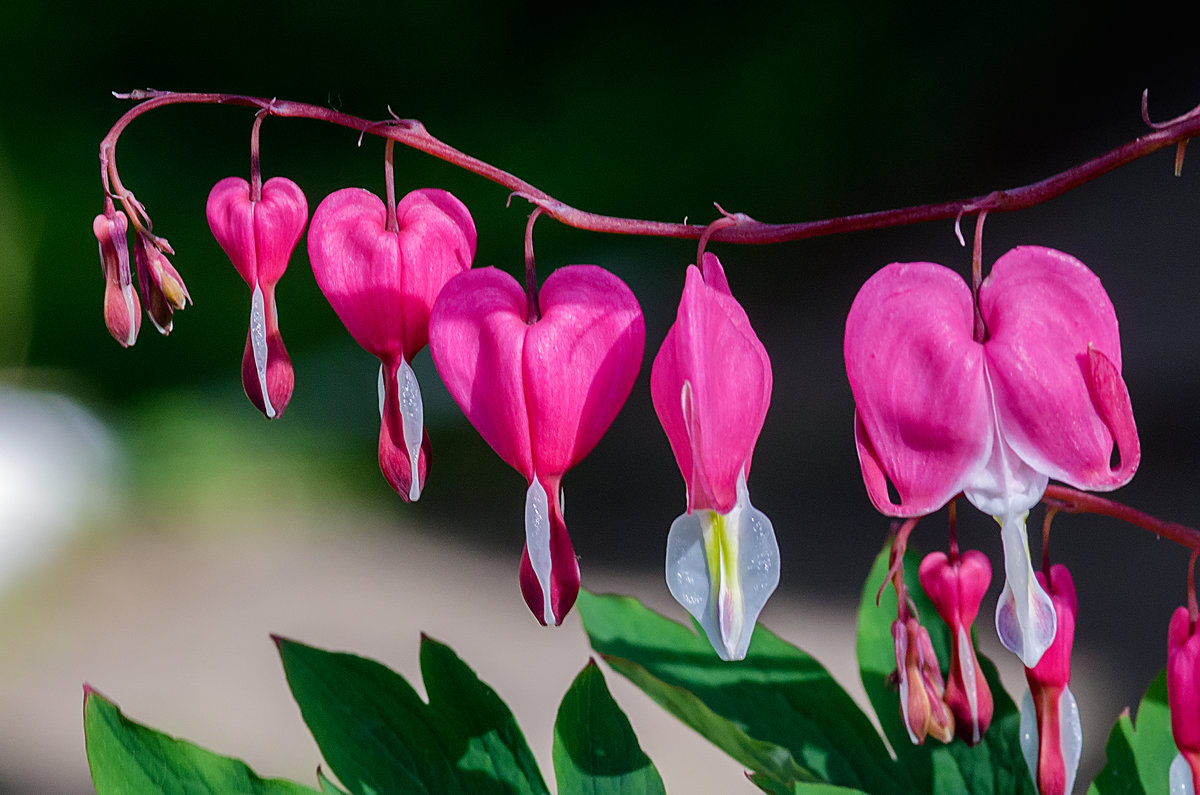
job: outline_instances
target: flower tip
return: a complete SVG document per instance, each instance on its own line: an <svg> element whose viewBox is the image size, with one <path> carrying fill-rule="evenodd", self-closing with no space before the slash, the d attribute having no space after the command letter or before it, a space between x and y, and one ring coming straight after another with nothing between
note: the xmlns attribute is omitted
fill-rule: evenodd
<svg viewBox="0 0 1200 795"><path fill-rule="evenodd" d="M135 342L141 326L141 303L131 284L119 284L111 281L106 285L104 303L104 314L106 326L115 340L124 347L131 347Z"/></svg>
<svg viewBox="0 0 1200 795"><path fill-rule="evenodd" d="M386 480L405 502L417 502L424 487L431 450L431 444L427 433L423 433L417 458L416 477L413 476L413 466L407 446L397 445L389 429L389 424L385 418L381 423L378 451L380 468Z"/></svg>
<svg viewBox="0 0 1200 795"><path fill-rule="evenodd" d="M580 574L577 560L562 516L558 478L547 478L549 491L535 475L527 491L525 512L526 540L519 571L519 580L523 596L530 610L543 626L558 626L569 612L577 598L580 586Z"/></svg>
<svg viewBox="0 0 1200 795"><path fill-rule="evenodd" d="M292 364L277 329L267 337L262 356L253 340L254 331L253 326L248 334L242 362L242 377L245 393L255 407L269 419L276 419L281 417L289 402L294 388L294 372Z"/></svg>

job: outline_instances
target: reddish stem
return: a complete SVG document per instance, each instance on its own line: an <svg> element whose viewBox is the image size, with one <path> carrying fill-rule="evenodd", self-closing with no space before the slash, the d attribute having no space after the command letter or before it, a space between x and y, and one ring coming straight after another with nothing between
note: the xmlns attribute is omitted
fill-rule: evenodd
<svg viewBox="0 0 1200 795"><path fill-rule="evenodd" d="M391 138L385 142L385 180L386 202L386 228L388 232L395 234L399 233L396 211L396 199L394 181L394 165L393 158L394 142Z"/></svg>
<svg viewBox="0 0 1200 795"><path fill-rule="evenodd" d="M251 161L250 202L261 202L262 192L262 182L259 137L260 129L266 112L260 111L256 115L251 134Z"/></svg>
<svg viewBox="0 0 1200 795"><path fill-rule="evenodd" d="M1048 505L1043 521L1042 536L1042 559L1041 568L1048 584L1050 580L1050 571L1049 544L1051 525L1054 517L1057 513L1060 507L1053 505Z"/></svg>
<svg viewBox="0 0 1200 795"><path fill-rule="evenodd" d="M1051 484L1046 488L1043 500L1048 506L1070 513L1085 513L1109 516L1150 531L1163 538L1173 541L1194 551L1200 549L1200 531L1178 523L1164 521L1118 502L1063 486Z"/></svg>
<svg viewBox="0 0 1200 795"><path fill-rule="evenodd" d="M984 209L979 212L976 222L972 253L972 289L974 309L974 340L979 343L985 342L987 337L986 328L979 303L979 296L982 280L982 240L984 223L988 213L988 209Z"/></svg>
<svg viewBox="0 0 1200 795"><path fill-rule="evenodd" d="M533 238L533 230L536 220L543 212L540 206L534 208L528 219L525 238L525 263L526 273L525 288L527 299L527 323L532 324L540 320L540 308L538 292L538 286L534 259Z"/></svg>
<svg viewBox="0 0 1200 795"><path fill-rule="evenodd" d="M959 545L957 539L957 527L956 508L957 498L952 498L948 504L949 546L949 550L948 559L950 564L954 565L958 563L960 555Z"/></svg>
<svg viewBox="0 0 1200 795"><path fill-rule="evenodd" d="M522 195L562 224L585 230L606 233L698 239L705 233L706 225L679 224L606 216L579 210L507 172L449 146L428 133L418 120L397 120L382 124L316 105L233 94L165 92L137 90L116 97L142 101L124 114L100 143L102 178L106 190L124 203L135 226L141 226L144 213L135 212L136 199L120 183L115 164L115 146L121 132L135 118L158 107L175 104L222 104L255 107L269 115L319 120L390 139L459 166ZM959 217L963 212L1000 212L1027 208L1052 199L1133 161L1200 134L1200 105L1176 119L1155 125L1153 131L1091 160L1032 184L967 199L791 224L767 224L747 218L713 233L712 240L745 244L769 244L848 232L885 228Z"/></svg>

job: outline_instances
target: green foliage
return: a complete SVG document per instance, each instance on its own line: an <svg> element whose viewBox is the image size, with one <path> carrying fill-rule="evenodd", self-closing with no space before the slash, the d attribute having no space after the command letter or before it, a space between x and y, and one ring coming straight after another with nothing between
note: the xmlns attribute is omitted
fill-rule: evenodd
<svg viewBox="0 0 1200 795"><path fill-rule="evenodd" d="M561 703L555 722L553 756L559 793L587 793L594 795L661 795L665 792L662 780L649 758L644 754L626 717L612 699L600 670L590 661L576 678Z"/></svg>
<svg viewBox="0 0 1200 795"><path fill-rule="evenodd" d="M1107 763L1088 790L1089 795L1165 795L1168 791L1168 771L1176 753L1176 748L1172 737L1167 696L1165 669L1151 683L1137 710L1136 727L1127 710L1118 719L1111 732L1106 745Z"/></svg>
<svg viewBox="0 0 1200 795"><path fill-rule="evenodd" d="M749 770L751 781L769 795L840 795L919 792L994 795L1035 792L1018 744L1019 715L989 660L979 658L994 699L994 719L982 742L971 748L961 741L913 746L901 721L897 694L886 682L896 665L890 627L896 608L894 591L886 589L877 607L874 600L889 567L886 547L876 560L865 585L858 618L857 653L864 687L885 737L816 660L761 627L757 629L746 660L727 664L716 656L702 632L660 616L631 598L582 593L577 604L593 647L618 672ZM504 701L446 646L423 636L419 664L428 702L401 676L372 660L276 638L289 686L330 769L352 795L487 793L550 793L521 731ZM88 688L85 699L85 734L90 767L98 795L125 793L242 793L246 795L312 795L318 791L282 779L262 780L241 761L219 755L130 721L109 701ZM666 791L658 772L642 750L627 718L612 699L599 668L589 661L560 703L554 730L553 759L559 795L660 795ZM1126 712L1117 722L1107 743L1108 763L1088 790L1091 795L1158 795L1167 791L1167 771L1175 754L1163 673L1149 686L1134 723ZM905 572L913 600L941 660L948 660L948 633L916 582L917 560L906 560ZM318 769L320 793L344 793Z"/></svg>
<svg viewBox="0 0 1200 795"><path fill-rule="evenodd" d="M98 795L140 795L144 793L191 795L318 795L318 791L279 779L261 779L240 760L219 755L188 742L160 733L126 718L112 702L90 688L85 690L84 724L86 749L93 782Z"/></svg>

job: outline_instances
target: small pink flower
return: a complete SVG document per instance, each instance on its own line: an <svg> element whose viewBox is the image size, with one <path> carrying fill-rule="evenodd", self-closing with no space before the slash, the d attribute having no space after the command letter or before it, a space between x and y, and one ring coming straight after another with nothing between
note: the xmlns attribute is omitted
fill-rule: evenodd
<svg viewBox="0 0 1200 795"><path fill-rule="evenodd" d="M951 631L951 656L948 682L945 691L945 701L954 716L957 734L969 745L977 744L989 726L993 712L993 701L987 681L980 669L971 636L971 628L991 579L991 566L986 556L978 550L969 550L952 563L944 552L934 552L926 556L919 569L920 584Z"/></svg>
<svg viewBox="0 0 1200 795"><path fill-rule="evenodd" d="M1064 565L1055 565L1051 568L1049 584L1041 571L1036 573L1037 580L1049 593L1057 618L1057 631L1053 641L1034 668L1026 668L1027 689L1022 703L1019 736L1021 747L1031 775L1042 795L1064 795L1071 792L1081 756L1082 734L1077 703L1069 688L1070 676L1070 662L1078 603L1072 577Z"/></svg>
<svg viewBox="0 0 1200 795"><path fill-rule="evenodd" d="M1200 635L1187 607L1179 607L1170 618L1168 640L1167 687L1173 737L1179 752L1170 768L1170 793L1200 793Z"/></svg>
<svg viewBox="0 0 1200 795"><path fill-rule="evenodd" d="M248 181L237 177L228 177L218 182L209 194L206 210L209 226L220 245L252 291L249 329L242 364L243 383L247 396L264 415L271 419L281 416L292 394L294 383L293 368L281 337L275 300L275 286L285 272L291 255L307 221L307 202L300 188L293 181L280 177L272 178L262 185L261 198L253 201Z"/></svg>
<svg viewBox="0 0 1200 795"><path fill-rule="evenodd" d="M410 362L427 343L430 312L443 286L454 276L470 268L475 254L476 231L468 209L450 193L435 189L416 190L401 198L391 219L382 200L369 191L349 187L327 196L315 211L308 237L308 251L317 283L342 322L360 346L381 360L379 383L380 430L379 451L380 468L391 486L407 501L418 500L425 481L430 448L425 426L420 388Z"/></svg>
<svg viewBox="0 0 1200 795"><path fill-rule="evenodd" d="M1050 600L1033 577L1025 528L1026 512L1041 499L1049 477L1088 490L1109 490L1127 483L1136 469L1141 453L1128 394L1120 374L1121 356L1117 322L1111 302L1096 276L1074 257L1052 249L1028 246L1013 249L998 259L979 291L979 312L987 329L983 341L974 340L974 305L969 287L948 268L925 262L890 264L870 278L857 295L846 322L845 353L848 377L856 402L856 440L864 480L873 503L883 514L914 517L935 511L958 493L1000 522L1005 554L1005 584L995 616L1000 640L1032 667L1054 638L1054 613ZM1109 466L1114 442L1121 453L1118 467ZM901 499L895 503L888 497L889 480Z"/></svg>
<svg viewBox="0 0 1200 795"><path fill-rule="evenodd" d="M944 683L937 659L927 630L921 626L915 616L909 615L907 619L897 618L892 625L902 714L906 728L913 743L921 746L928 735L945 743L951 742L955 731L955 718L944 702Z"/></svg>
<svg viewBox="0 0 1200 795"><path fill-rule="evenodd" d="M644 322L635 296L618 277L594 265L571 265L554 270L539 290L540 318L530 322L526 293L513 277L493 267L468 271L451 279L438 298L429 322L430 351L447 389L477 431L505 462L519 471L528 482L525 506L526 541L520 568L520 582L524 598L535 617L544 625L558 625L573 605L579 590L579 570L562 512L561 478L598 443L625 401L639 372L644 343Z"/></svg>
<svg viewBox="0 0 1200 795"><path fill-rule="evenodd" d="M673 597L700 622L716 652L725 660L744 659L758 615L779 581L779 552L770 520L750 504L746 482L754 448L770 402L772 374L769 358L740 304L733 297L718 257L705 253L702 270L689 265L678 314L655 359L651 374L651 392L655 408L687 486L687 511L673 522L668 536L666 578Z"/></svg>
<svg viewBox="0 0 1200 795"><path fill-rule="evenodd" d="M128 221L124 212L115 210L110 202L105 213L95 216L93 230L98 242L103 274L105 279L104 318L111 335L125 348L134 344L141 325L141 305L133 286L129 260L127 235Z"/></svg>

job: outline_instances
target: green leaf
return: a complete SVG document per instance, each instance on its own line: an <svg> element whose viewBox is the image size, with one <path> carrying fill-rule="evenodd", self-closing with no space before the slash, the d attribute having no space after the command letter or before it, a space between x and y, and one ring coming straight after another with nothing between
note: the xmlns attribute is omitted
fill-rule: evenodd
<svg viewBox="0 0 1200 795"><path fill-rule="evenodd" d="M1087 791L1091 795L1167 795L1169 769L1177 751L1172 735L1167 697L1166 674L1164 669L1151 683L1137 710L1136 727L1127 710L1119 717L1110 734L1106 746L1107 763Z"/></svg>
<svg viewBox="0 0 1200 795"><path fill-rule="evenodd" d="M403 677L374 661L349 654L328 652L276 637L289 686L326 761L342 783L355 795L380 795L397 792L448 795L455 793L549 793L526 742L507 706L449 648L423 636L421 648L421 673L430 701L426 704Z"/></svg>
<svg viewBox="0 0 1200 795"><path fill-rule="evenodd" d="M1019 711L1002 686L995 666L977 651L980 667L990 687L994 704L993 720L981 742L973 748L957 739L946 746L930 738L923 746L913 745L903 724L897 691L886 684L887 677L897 668L891 626L896 617L896 596L891 586L884 590L878 608L874 601L888 570L889 542L876 559L863 590L858 617L857 652L863 686L888 740L900 760L909 771L918 791L944 794L1008 795L1013 792L1034 794L1036 790L1020 750L1018 739ZM917 582L918 559L910 554L905 559L905 581L922 622L928 631L939 659L947 666L949 662L949 631Z"/></svg>
<svg viewBox="0 0 1200 795"><path fill-rule="evenodd" d="M750 780L762 790L770 795L870 795L858 789L843 787L837 785L821 783L808 783L796 782L790 787L759 773L750 774Z"/></svg>
<svg viewBox="0 0 1200 795"><path fill-rule="evenodd" d="M558 789L560 794L587 793L591 795L663 795L665 790L659 773L641 748L627 718L612 698L601 673L594 662L590 661L576 678L560 704L554 728L553 758Z"/></svg>
<svg viewBox="0 0 1200 795"><path fill-rule="evenodd" d="M347 795L347 793L335 784L326 776L319 766L318 769L318 782L321 788L322 795L329 795L330 792L334 795Z"/></svg>
<svg viewBox="0 0 1200 795"><path fill-rule="evenodd" d="M894 763L869 719L817 661L760 626L756 630L745 661L722 662L702 634L653 612L631 598L581 593L577 604L592 645L610 665L664 707L746 767L787 786L798 781L834 783L876 793L912 792L912 783L905 771Z"/></svg>
<svg viewBox="0 0 1200 795"><path fill-rule="evenodd" d="M188 742L170 737L126 718L115 704L91 688L85 686L84 722L86 750L93 783L98 795L141 795L145 793L206 795L319 795L317 791L283 779L261 779L241 760L219 755Z"/></svg>

